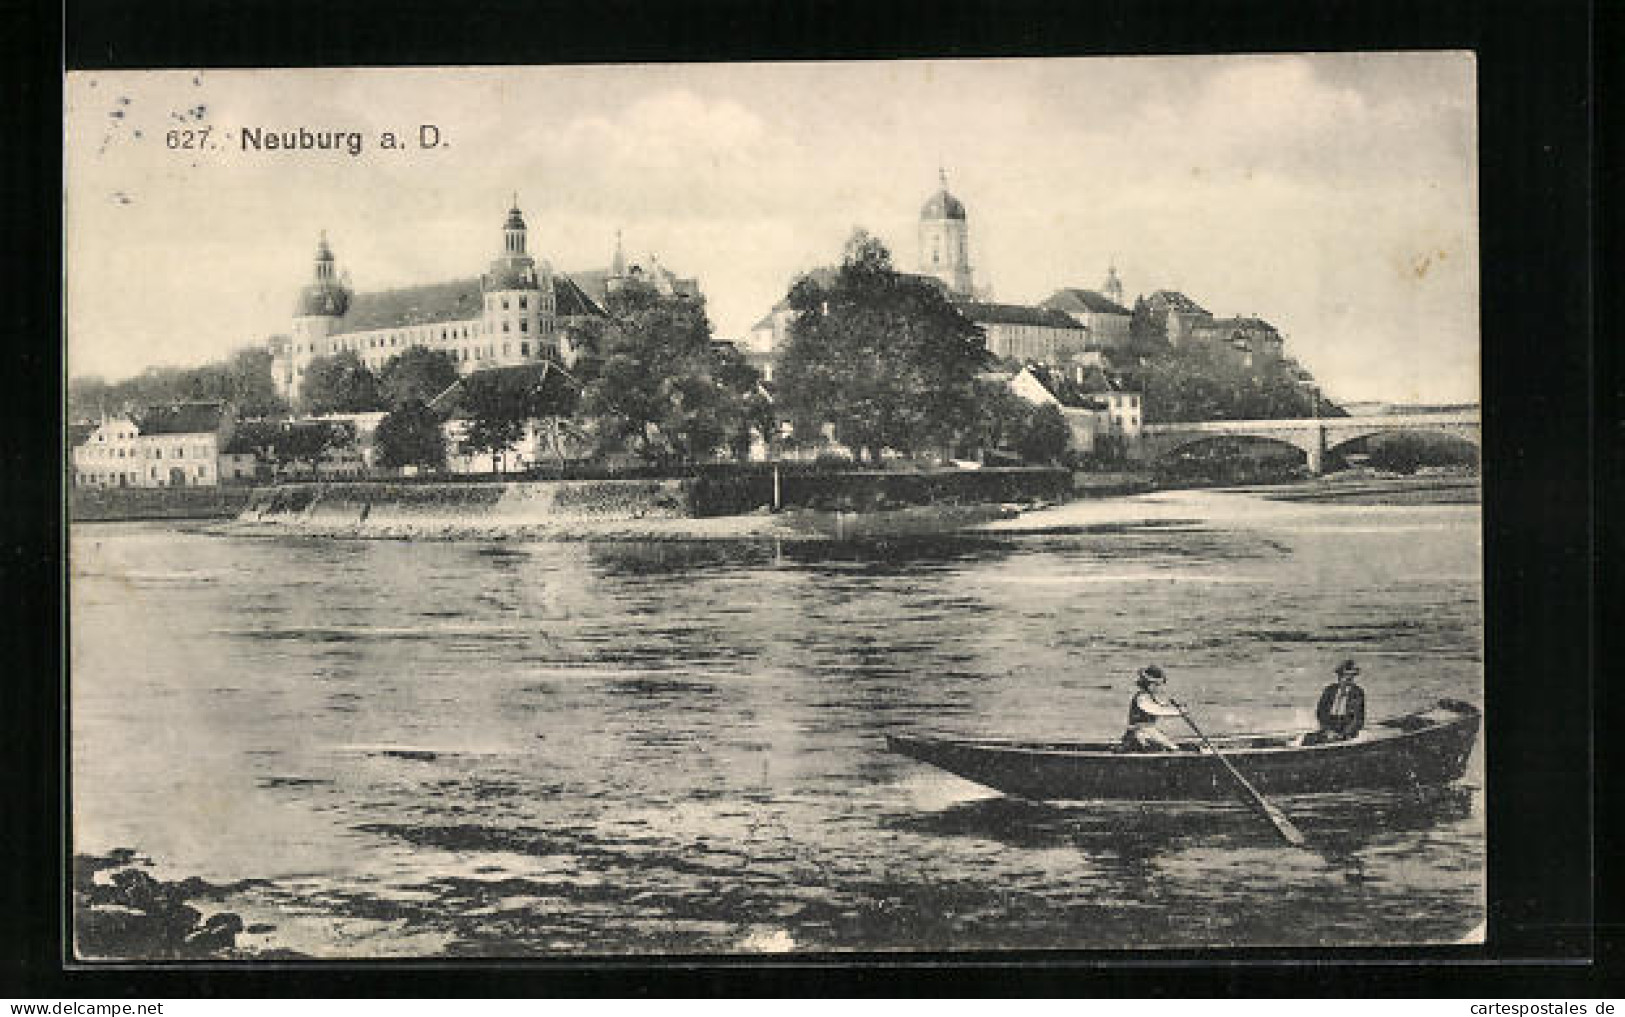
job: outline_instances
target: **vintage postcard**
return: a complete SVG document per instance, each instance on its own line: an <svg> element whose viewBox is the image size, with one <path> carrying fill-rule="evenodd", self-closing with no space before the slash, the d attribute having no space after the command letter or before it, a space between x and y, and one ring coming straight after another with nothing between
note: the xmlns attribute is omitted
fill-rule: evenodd
<svg viewBox="0 0 1625 1017"><path fill-rule="evenodd" d="M390 69L70 72L65 85L71 957L79 961L558 957L1400 945L1483 942L1486 922L1476 97L1472 55L1438 53Z"/></svg>

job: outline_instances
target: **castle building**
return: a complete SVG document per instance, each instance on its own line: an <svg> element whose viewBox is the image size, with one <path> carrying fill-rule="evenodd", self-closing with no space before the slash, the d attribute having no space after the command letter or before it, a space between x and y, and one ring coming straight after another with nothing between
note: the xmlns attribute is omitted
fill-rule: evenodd
<svg viewBox="0 0 1625 1017"><path fill-rule="evenodd" d="M537 261L527 250L527 228L516 197L502 226L502 245L483 275L384 291L355 294L337 273L335 259L324 233L318 242L311 281L300 291L290 335L270 340L273 380L280 396L296 401L306 371L313 359L350 350L372 371L380 371L390 358L414 346L448 353L463 374L484 368L556 359L568 364L574 360L573 332L587 319L604 316L602 308L568 276L554 271L546 260Z"/></svg>
<svg viewBox="0 0 1625 1017"><path fill-rule="evenodd" d="M963 315L982 329L989 352L998 358L1057 364L1070 360L1089 349L1090 331L1067 314L1050 308L976 301L961 301L956 304Z"/></svg>
<svg viewBox="0 0 1625 1017"><path fill-rule="evenodd" d="M647 286L663 297L682 296L697 299L703 297L697 279L679 276L661 263L658 256L650 252L642 262L629 261L623 251L620 231L616 232L615 249L608 269L571 272L571 278L590 297L601 305L607 302L611 294L633 283Z"/></svg>

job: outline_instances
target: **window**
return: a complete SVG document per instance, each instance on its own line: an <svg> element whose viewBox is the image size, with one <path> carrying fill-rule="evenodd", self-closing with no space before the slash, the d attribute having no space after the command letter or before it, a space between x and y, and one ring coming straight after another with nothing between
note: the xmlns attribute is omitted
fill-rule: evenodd
<svg viewBox="0 0 1625 1017"><path fill-rule="evenodd" d="M527 308L527 298L525 295L521 295L518 299L518 306L521 311Z"/></svg>
<svg viewBox="0 0 1625 1017"><path fill-rule="evenodd" d="M506 320L502 320L502 331L505 333L510 330L510 323Z"/></svg>
<svg viewBox="0 0 1625 1017"><path fill-rule="evenodd" d="M522 357L529 357L529 342L521 342L520 347Z"/></svg>
<svg viewBox="0 0 1625 1017"><path fill-rule="evenodd" d="M522 319L519 323L519 328L521 332L528 332L528 320Z"/></svg>
<svg viewBox="0 0 1625 1017"><path fill-rule="evenodd" d="M509 310L509 303L507 298L503 297L501 300L501 310Z"/></svg>
<svg viewBox="0 0 1625 1017"><path fill-rule="evenodd" d="M505 342L502 346L503 356L508 357L511 353L511 344Z"/></svg>
<svg viewBox="0 0 1625 1017"><path fill-rule="evenodd" d="M163 459L163 453L161 448L154 448L155 458L159 459Z"/></svg>

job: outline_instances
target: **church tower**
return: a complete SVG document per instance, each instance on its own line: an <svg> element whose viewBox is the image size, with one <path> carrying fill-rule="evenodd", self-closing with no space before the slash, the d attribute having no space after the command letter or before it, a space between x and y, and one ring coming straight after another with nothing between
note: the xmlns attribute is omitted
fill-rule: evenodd
<svg viewBox="0 0 1625 1017"><path fill-rule="evenodd" d="M964 298L973 296L971 268L968 256L968 227L965 207L948 190L945 170L939 170L940 188L921 209L919 231L919 273L943 280L954 296Z"/></svg>
<svg viewBox="0 0 1625 1017"><path fill-rule="evenodd" d="M305 371L312 359L337 352L331 337L348 308L351 293L337 274L335 261L324 231L320 234L310 283L301 289L292 324L292 335L287 347L287 363L273 363L273 377L280 395L291 402L297 398Z"/></svg>
<svg viewBox="0 0 1625 1017"><path fill-rule="evenodd" d="M540 360L554 351L554 292L550 271L545 263L539 268L527 251L527 228L515 194L503 226L503 247L482 278L483 301L482 330L484 342L477 345L477 359L485 362L471 365L472 369Z"/></svg>
<svg viewBox="0 0 1625 1017"><path fill-rule="evenodd" d="M1102 294L1119 305L1123 305L1123 286L1117 274L1114 263L1109 263L1108 273L1101 290Z"/></svg>
<svg viewBox="0 0 1625 1017"><path fill-rule="evenodd" d="M615 247L606 281L606 293L615 293L622 289L628 280L628 273L626 260L623 251L621 230L617 229L615 235Z"/></svg>

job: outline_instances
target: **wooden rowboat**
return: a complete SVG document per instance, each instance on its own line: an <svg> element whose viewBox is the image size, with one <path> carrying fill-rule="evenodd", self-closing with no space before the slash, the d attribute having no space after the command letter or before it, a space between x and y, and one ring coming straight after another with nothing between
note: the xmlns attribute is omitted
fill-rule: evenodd
<svg viewBox="0 0 1625 1017"><path fill-rule="evenodd" d="M1031 742L888 733L890 750L948 771L973 782L1028 800L1208 801L1235 797L1236 784L1219 762L1193 739L1180 742L1181 752L1124 753L1112 742ZM1482 719L1476 706L1445 698L1430 708L1371 724L1356 740L1302 746L1303 732L1214 736L1209 740L1259 792L1265 795L1327 794L1367 789L1408 790L1450 783L1462 777Z"/></svg>

